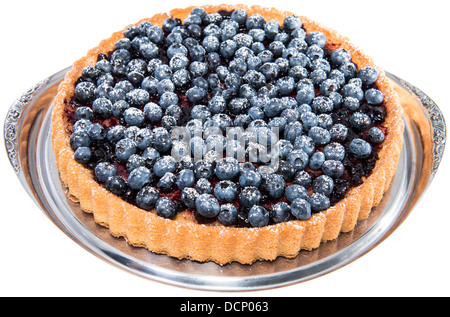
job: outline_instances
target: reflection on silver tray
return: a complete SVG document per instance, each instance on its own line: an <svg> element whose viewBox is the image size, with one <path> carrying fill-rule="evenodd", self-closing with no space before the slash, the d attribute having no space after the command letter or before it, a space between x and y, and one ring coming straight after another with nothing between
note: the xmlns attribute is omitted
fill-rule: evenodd
<svg viewBox="0 0 450 317"><path fill-rule="evenodd" d="M94 222L92 215L83 212L78 205L67 198L65 190L61 184L55 164L50 139L50 122L52 101L58 86L68 69L65 69L35 85L32 89L25 93L11 106L5 121L4 134L7 153L13 167L26 191L50 219L72 239L87 250L110 263L137 275L154 280L180 286L208 290L235 291L273 288L306 281L328 273L352 262L371 250L387 237L403 222L428 186L436 172L442 158L446 140L446 125L442 114L438 107L429 97L416 87L391 74L387 74L395 84L402 100L408 99L405 115L405 141L398 169L391 187L384 197L380 205L373 210L369 218L359 222L352 232L342 234L335 240L324 243L317 249L312 251L301 251L297 257L291 259L281 258L271 262L257 262L251 265L243 265L236 263L220 266L213 263L199 263L188 260L179 260L128 245L124 239L111 236L108 230Z"/></svg>

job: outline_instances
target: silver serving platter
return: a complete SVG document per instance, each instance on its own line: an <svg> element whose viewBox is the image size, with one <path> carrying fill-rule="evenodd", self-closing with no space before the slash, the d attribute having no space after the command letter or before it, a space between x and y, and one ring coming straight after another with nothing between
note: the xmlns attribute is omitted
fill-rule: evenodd
<svg viewBox="0 0 450 317"><path fill-rule="evenodd" d="M387 75L413 102L409 104L404 116L405 128L405 141L398 169L390 189L378 207L374 208L369 218L359 222L352 232L340 235L336 240L323 243L318 249L311 251L301 251L297 257L291 259L281 258L271 262L257 262L251 265L243 265L236 263L220 266L213 263L200 263L188 260L178 260L165 255L157 255L143 248L129 246L124 239L112 237L107 229L95 223L91 214L84 213L77 204L68 199L65 188L61 184L55 163L50 138L50 122L52 107L52 102L58 86L69 68L57 73L40 82L18 98L10 108L5 121L4 134L7 154L13 167L25 190L53 223L78 244L100 258L120 268L145 278L174 285L196 289L222 291L242 291L268 289L303 282L327 274L348 264L370 251L393 232L407 217L434 177L442 158L446 140L446 126L442 113L436 104L419 89L392 74Z"/></svg>

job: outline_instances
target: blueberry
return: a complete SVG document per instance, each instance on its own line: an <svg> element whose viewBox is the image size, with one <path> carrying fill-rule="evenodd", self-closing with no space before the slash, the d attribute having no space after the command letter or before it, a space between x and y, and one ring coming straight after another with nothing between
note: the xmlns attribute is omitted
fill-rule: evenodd
<svg viewBox="0 0 450 317"><path fill-rule="evenodd" d="M297 184L307 188L312 184L312 178L311 174L306 171L303 170L296 173L294 179L294 184Z"/></svg>
<svg viewBox="0 0 450 317"><path fill-rule="evenodd" d="M376 127L372 127L369 131L369 137L370 141L376 144L380 144L381 143L385 140L385 136L383 132L380 128Z"/></svg>
<svg viewBox="0 0 450 317"><path fill-rule="evenodd" d="M307 136L311 137L315 144L322 145L324 145L330 142L331 138L330 132L327 130L323 128L316 126L310 129Z"/></svg>
<svg viewBox="0 0 450 317"><path fill-rule="evenodd" d="M83 131L88 133L91 126L93 125L91 121L86 119L80 119L76 121L72 128L73 132Z"/></svg>
<svg viewBox="0 0 450 317"><path fill-rule="evenodd" d="M125 138L127 138L133 140L134 140L137 134L140 130L140 128L136 126L130 126L125 129L124 134Z"/></svg>
<svg viewBox="0 0 450 317"><path fill-rule="evenodd" d="M171 68L174 72L181 69L185 69L188 65L189 64L189 60L184 54L178 53L171 58L169 64Z"/></svg>
<svg viewBox="0 0 450 317"><path fill-rule="evenodd" d="M194 173L197 179L203 178L210 179L214 174L214 169L212 164L203 160L201 160L194 163Z"/></svg>
<svg viewBox="0 0 450 317"><path fill-rule="evenodd" d="M357 111L360 107L360 101L357 99L353 97L345 97L343 100L343 107L351 111Z"/></svg>
<svg viewBox="0 0 450 317"><path fill-rule="evenodd" d="M164 19L163 23L162 28L164 31L170 33L173 29L175 27L179 25L179 20L176 19L171 17L167 17L169 18Z"/></svg>
<svg viewBox="0 0 450 317"><path fill-rule="evenodd" d="M193 104L197 104L202 102L205 98L207 95L207 94L206 90L200 87L195 87L195 86L187 90L186 95L187 99Z"/></svg>
<svg viewBox="0 0 450 317"><path fill-rule="evenodd" d="M144 150L153 144L153 135L152 130L151 130L147 128L143 128L138 131L135 135L134 140L136 144L137 148L141 149L139 150Z"/></svg>
<svg viewBox="0 0 450 317"><path fill-rule="evenodd" d="M292 77L296 82L297 82L302 79L308 78L309 74L308 70L305 68L301 66L292 66L294 67L290 67L288 71L288 76Z"/></svg>
<svg viewBox="0 0 450 317"><path fill-rule="evenodd" d="M73 150L75 150L80 147L89 147L91 143L91 141L87 132L83 130L79 130L72 133L70 137L70 145Z"/></svg>
<svg viewBox="0 0 450 317"><path fill-rule="evenodd" d="M322 69L315 69L309 74L309 78L311 79L313 83L317 85L321 85L322 82L326 80L327 76L327 72Z"/></svg>
<svg viewBox="0 0 450 317"><path fill-rule="evenodd" d="M243 9L237 9L233 11L230 16L231 20L236 21L239 25L244 26L247 20L247 12Z"/></svg>
<svg viewBox="0 0 450 317"><path fill-rule="evenodd" d="M292 165L296 171L303 170L307 167L309 160L308 154L303 150L301 149L295 149L287 156L286 161Z"/></svg>
<svg viewBox="0 0 450 317"><path fill-rule="evenodd" d="M159 198L159 192L153 187L149 186L145 186L137 193L136 198L136 202L137 206L145 210L151 210L156 204Z"/></svg>
<svg viewBox="0 0 450 317"><path fill-rule="evenodd" d="M261 193L258 188L257 188L253 186L248 186L244 188L243 188L239 196L240 202L241 205L246 208L250 208L255 205L257 205L260 201L262 197Z"/></svg>
<svg viewBox="0 0 450 317"><path fill-rule="evenodd" d="M187 58L188 50L183 44L176 43L171 45L167 48L167 57L171 60L174 56L179 55L183 56Z"/></svg>
<svg viewBox="0 0 450 317"><path fill-rule="evenodd" d="M142 157L143 156L136 154L132 154L134 155L131 155L126 164L126 168L128 172L130 172L135 169L142 166L146 166L147 165L147 161L146 158Z"/></svg>
<svg viewBox="0 0 450 317"><path fill-rule="evenodd" d="M92 155L91 150L89 147L79 147L75 150L74 154L74 158L78 163L85 164L89 161Z"/></svg>
<svg viewBox="0 0 450 317"><path fill-rule="evenodd" d="M308 201L311 206L311 209L313 212L317 212L325 210L329 208L330 206L330 199L326 196L324 194L318 193L314 193L309 197Z"/></svg>
<svg viewBox="0 0 450 317"><path fill-rule="evenodd" d="M228 103L228 105L227 107L231 115L237 115L245 113L249 107L249 101L245 98L234 98Z"/></svg>
<svg viewBox="0 0 450 317"><path fill-rule="evenodd" d="M239 163L239 173L241 174L245 173L249 171L256 171L256 169L254 165L252 163L248 162L241 162L243 163Z"/></svg>
<svg viewBox="0 0 450 317"><path fill-rule="evenodd" d="M224 202L231 202L235 200L238 194L238 189L237 185L233 182L228 180L224 180L217 183L214 188L214 195L219 201Z"/></svg>
<svg viewBox="0 0 450 317"><path fill-rule="evenodd" d="M156 88L157 94L161 96L162 95L167 92L174 92L175 88L175 85L170 78L166 78L161 80L157 83Z"/></svg>
<svg viewBox="0 0 450 317"><path fill-rule="evenodd" d="M311 105L312 110L317 114L318 113L329 113L333 111L334 105L334 104L330 98L322 96L321 96L314 98Z"/></svg>
<svg viewBox="0 0 450 317"><path fill-rule="evenodd" d="M369 66L370 67L365 67L361 69L357 72L357 77L361 79L364 85L370 85L376 82L379 76L379 74L377 70L373 67Z"/></svg>
<svg viewBox="0 0 450 317"><path fill-rule="evenodd" d="M313 180L313 191L316 193L320 193L325 195L328 196L332 193L334 186L334 182L332 178L330 176L326 175L322 175L317 177Z"/></svg>
<svg viewBox="0 0 450 317"><path fill-rule="evenodd" d="M275 223L280 223L288 221L290 217L291 211L290 206L285 202L280 202L275 204L272 208L271 215L272 218Z"/></svg>
<svg viewBox="0 0 450 317"><path fill-rule="evenodd" d="M300 119L303 124L304 129L307 131L308 131L313 127L318 125L318 120L317 116L314 112L310 111L306 111L300 114Z"/></svg>
<svg viewBox="0 0 450 317"><path fill-rule="evenodd" d="M125 137L125 132L126 128L123 126L118 125L110 128L107 132L106 137L108 141L114 144Z"/></svg>
<svg viewBox="0 0 450 317"><path fill-rule="evenodd" d="M158 152L163 153L167 152L171 147L172 145L172 141L171 137L169 133L165 128L161 127L157 127L153 129L153 137L154 143L153 141L153 146Z"/></svg>
<svg viewBox="0 0 450 317"><path fill-rule="evenodd" d="M85 119L90 121L94 118L94 114L91 108L84 106L80 106L82 107L78 107L75 111L75 118L76 120Z"/></svg>
<svg viewBox="0 0 450 317"><path fill-rule="evenodd" d="M268 225L270 219L270 215L268 210L265 208L261 206L253 206L250 210L248 214L248 220L251 226L254 227L263 227Z"/></svg>
<svg viewBox="0 0 450 317"><path fill-rule="evenodd" d="M331 53L330 60L337 66L339 66L343 64L351 61L351 55L347 50L340 48L335 50Z"/></svg>
<svg viewBox="0 0 450 317"><path fill-rule="evenodd" d="M230 226L236 223L238 218L238 211L234 204L224 204L222 205L221 206L220 211L217 217L218 221L224 225Z"/></svg>
<svg viewBox="0 0 450 317"><path fill-rule="evenodd" d="M344 165L341 161L335 160L327 160L323 163L322 167L322 171L324 174L333 178L339 178L343 176L345 169Z"/></svg>
<svg viewBox="0 0 450 317"><path fill-rule="evenodd" d="M194 186L195 180L195 176L193 171L189 169L183 169L178 173L176 181L177 187L181 190L185 188L186 187L190 187Z"/></svg>
<svg viewBox="0 0 450 317"><path fill-rule="evenodd" d="M247 128L250 123L251 123L252 119L252 117L248 114L241 114L237 116L236 116L233 123L234 125L234 126L238 127ZM248 112L249 112L251 108L250 108Z"/></svg>
<svg viewBox="0 0 450 317"><path fill-rule="evenodd" d="M195 204L196 200L199 196L200 195L194 188L190 187L185 187L181 192L181 200L184 205L188 208L195 208Z"/></svg>
<svg viewBox="0 0 450 317"><path fill-rule="evenodd" d="M100 182L105 183L107 179L111 176L116 176L117 174L117 169L115 166L110 163L106 162L99 162L96 167L95 165L94 172L95 176Z"/></svg>
<svg viewBox="0 0 450 317"><path fill-rule="evenodd" d="M306 37L306 41L310 46L316 44L314 45L318 45L320 47L324 47L327 41L326 37L325 36L322 32L314 31L312 32L310 32Z"/></svg>
<svg viewBox="0 0 450 317"><path fill-rule="evenodd" d="M281 95L288 95L292 92L293 92L295 87L295 83L294 78L287 76L286 76L277 80L277 86L279 87L279 91Z"/></svg>
<svg viewBox="0 0 450 317"><path fill-rule="evenodd" d="M309 167L314 170L319 170L323 167L322 166L325 161L325 156L323 152L317 151L319 152L315 152L311 157L309 161Z"/></svg>
<svg viewBox="0 0 450 317"><path fill-rule="evenodd" d="M333 79L325 79L320 85L320 91L323 96L325 96L329 97L332 92L336 92L338 91L340 87L337 81Z"/></svg>
<svg viewBox="0 0 450 317"><path fill-rule="evenodd" d="M303 124L298 121L293 121L288 123L287 123L283 132L284 138L284 139L290 141L293 145L298 136L302 135L303 129Z"/></svg>
<svg viewBox="0 0 450 317"><path fill-rule="evenodd" d="M126 97L126 101L128 102L130 106L140 108L144 107L149 101L150 100L150 96L148 92L146 90L142 89L134 89L127 93Z"/></svg>
<svg viewBox="0 0 450 317"><path fill-rule="evenodd" d="M166 218L173 218L176 214L177 212L175 203L170 199L166 197L162 197L157 200L156 204L156 211L157 215Z"/></svg>
<svg viewBox="0 0 450 317"><path fill-rule="evenodd" d="M301 28L302 26L302 22L300 18L294 15L289 15L284 19L283 24L284 29L288 30L289 31L293 31L294 29Z"/></svg>
<svg viewBox="0 0 450 317"><path fill-rule="evenodd" d="M314 98L315 96L314 86L306 83L299 82L297 85L297 92L296 99L299 104L310 104Z"/></svg>
<svg viewBox="0 0 450 317"><path fill-rule="evenodd" d="M363 159L369 157L372 151L372 149L371 145L367 142L359 138L355 138L350 142L349 146L349 150L352 155L356 158L359 159Z"/></svg>
<svg viewBox="0 0 450 317"><path fill-rule="evenodd" d="M158 188L163 191L168 191L172 189L174 184L175 184L176 179L176 175L175 174L170 172L166 172L163 177L160 178L157 184Z"/></svg>
<svg viewBox="0 0 450 317"><path fill-rule="evenodd" d="M265 33L263 29L260 29L257 28L249 30L248 34L253 37L254 42L260 42L264 42L265 38ZM252 43L254 44L256 43ZM264 48L264 45L263 46Z"/></svg>
<svg viewBox="0 0 450 317"><path fill-rule="evenodd" d="M327 130L329 130L333 124L333 120L331 115L323 113L317 116L318 122L318 126L323 128Z"/></svg>
<svg viewBox="0 0 450 317"><path fill-rule="evenodd" d="M239 165L238 160L232 157L226 157L221 160L216 164L215 171L216 176L221 180L230 180L237 176L239 173Z"/></svg>
<svg viewBox="0 0 450 317"><path fill-rule="evenodd" d="M143 111L145 116L150 122L155 123L161 121L162 115L163 117L163 112L160 106L155 103L151 102L147 104L144 107Z"/></svg>
<svg viewBox="0 0 450 317"><path fill-rule="evenodd" d="M268 128L272 130L275 134L284 132L284 130L287 124L287 120L283 117L275 117L271 119L268 124ZM294 110L292 109L287 109L290 110Z"/></svg>
<svg viewBox="0 0 450 317"><path fill-rule="evenodd" d="M271 174L273 175L268 175L268 176L265 180L263 187L265 192L269 197L273 199L277 199L281 197L283 195L285 188L286 183L284 179L281 175L275 174Z"/></svg>
<svg viewBox="0 0 450 317"><path fill-rule="evenodd" d="M368 103L371 104L377 105L382 103L384 101L384 97L383 93L380 90L373 88L369 89L365 92L365 98Z"/></svg>
<svg viewBox="0 0 450 317"><path fill-rule="evenodd" d="M115 89L120 89L126 92L127 93L134 89L133 85L127 80L121 80L115 85Z"/></svg>
<svg viewBox="0 0 450 317"><path fill-rule="evenodd" d="M298 198L293 201L290 206L291 212L294 217L300 220L309 220L311 217L311 206L307 199L303 198Z"/></svg>
<svg viewBox="0 0 450 317"><path fill-rule="evenodd" d="M196 24L196 25L200 25L202 22L202 17L198 15L194 14L190 14L183 22L184 26L188 26Z"/></svg>
<svg viewBox="0 0 450 317"><path fill-rule="evenodd" d="M199 178L195 186L195 190L196 189L198 193L203 194L205 193L210 194L212 193L212 187L210 182L205 178Z"/></svg>
<svg viewBox="0 0 450 317"><path fill-rule="evenodd" d="M128 183L131 189L139 190L146 185L150 183L152 179L152 175L149 169L143 166L136 168L131 171L128 177Z"/></svg>
<svg viewBox="0 0 450 317"><path fill-rule="evenodd" d="M90 103L94 101L95 97L95 91L96 87L94 83L88 82L81 82L76 85L75 90L75 95L77 99L81 102L86 103Z"/></svg>
<svg viewBox="0 0 450 317"><path fill-rule="evenodd" d="M325 146L323 150L326 160L335 160L342 161L345 157L345 148L342 144L335 142L334 142Z"/></svg>
<svg viewBox="0 0 450 317"><path fill-rule="evenodd" d="M203 19L205 24L212 24L219 25L223 20L223 18L221 14L217 13L209 13L211 14L207 14Z"/></svg>
<svg viewBox="0 0 450 317"><path fill-rule="evenodd" d="M172 82L175 87L180 88L186 88L189 84L191 79L189 71L185 69L180 69L175 71L172 77Z"/></svg>
<svg viewBox="0 0 450 317"><path fill-rule="evenodd" d="M356 66L354 63L350 62L344 62L344 63L340 65L338 69L343 73L346 79L348 79L353 78L356 74Z"/></svg>
<svg viewBox="0 0 450 317"><path fill-rule="evenodd" d="M209 218L213 218L217 216L219 214L220 210L220 205L215 197L210 194L201 194L196 198L195 202L195 206L198 213L203 216Z"/></svg>
<svg viewBox="0 0 450 317"><path fill-rule="evenodd" d="M95 67L99 70L100 70L105 73L110 73L112 71L112 67L110 62L106 59L98 60Z"/></svg>
<svg viewBox="0 0 450 317"><path fill-rule="evenodd" d="M302 150L309 156L310 156L314 153L315 147L315 143L312 138L306 135L300 135L295 139L294 144L294 149L298 149Z"/></svg>
<svg viewBox="0 0 450 317"><path fill-rule="evenodd" d="M274 20L270 20L265 24L264 28L267 38L270 38L268 39L272 40L276 37L275 36L279 34L279 26L278 22Z"/></svg>
<svg viewBox="0 0 450 317"><path fill-rule="evenodd" d="M170 133L177 124L177 121L175 117L171 116L164 115L161 120L161 127L165 129Z"/></svg>
<svg viewBox="0 0 450 317"><path fill-rule="evenodd" d="M118 196L122 196L126 193L128 189L128 184L122 177L115 175L112 176L108 177L105 183L105 186L107 190Z"/></svg>
<svg viewBox="0 0 450 317"><path fill-rule="evenodd" d="M158 44L163 42L164 40L164 34L162 29L157 26L150 26L147 30L147 36L153 43Z"/></svg>
<svg viewBox="0 0 450 317"><path fill-rule="evenodd" d="M355 98L359 101L363 100L364 96L364 92L363 92L362 88L354 84L347 84L342 88L341 92L343 97L351 97Z"/></svg>
<svg viewBox="0 0 450 317"><path fill-rule="evenodd" d="M92 107L94 113L102 118L107 118L111 117L113 108L112 106L112 102L108 99L107 99L103 97L97 99L93 102Z"/></svg>
<svg viewBox="0 0 450 317"><path fill-rule="evenodd" d="M292 184L286 188L285 195L288 200L288 201L292 203L295 200L300 198L305 199L309 198L308 197L308 193L307 189L303 186L296 184Z"/></svg>
<svg viewBox="0 0 450 317"><path fill-rule="evenodd" d="M126 162L132 154L135 154L137 149L136 144L133 140L126 138L120 140L116 143L115 150L115 154L118 159L122 161Z"/></svg>
<svg viewBox="0 0 450 317"><path fill-rule="evenodd" d="M277 78L279 74L279 66L275 63L271 62L267 62L262 65L259 70L265 77L268 82Z"/></svg>
<svg viewBox="0 0 450 317"><path fill-rule="evenodd" d="M130 107L124 111L124 119L127 125L130 126L137 126L139 127L143 125L145 121L145 116L142 110L139 109L134 107Z"/></svg>
<svg viewBox="0 0 450 317"><path fill-rule="evenodd" d="M279 98L271 98L269 102L264 106L264 112L267 117L274 117L280 114L283 109L283 105L280 100Z"/></svg>
<svg viewBox="0 0 450 317"><path fill-rule="evenodd" d="M335 124L330 128L330 132L331 138L333 141L342 142L346 140L348 133L348 129L345 125L341 124L337 123L339 124Z"/></svg>
<svg viewBox="0 0 450 317"><path fill-rule="evenodd" d="M367 114L360 112L356 112L354 113L353 113L349 120L350 123L353 128L359 131L362 131L366 129L370 126L372 122L370 118Z"/></svg>
<svg viewBox="0 0 450 317"><path fill-rule="evenodd" d="M153 167L153 172L156 176L161 177L162 177L168 172L175 172L177 167L177 163L175 159L171 156L164 156L162 157L156 161Z"/></svg>
<svg viewBox="0 0 450 317"><path fill-rule="evenodd" d="M118 118L124 117L123 116L124 111L130 107L128 103L124 100L117 100L112 106L112 114Z"/></svg>
<svg viewBox="0 0 450 317"><path fill-rule="evenodd" d="M319 46L314 44L314 45L309 46L306 52L306 54L310 59L312 61L319 59L323 59L324 57L324 50L320 47Z"/></svg>
<svg viewBox="0 0 450 317"><path fill-rule="evenodd" d="M240 186L244 187L249 186L259 187L262 183L262 178L260 174L253 170L248 170L240 173L239 182Z"/></svg>
<svg viewBox="0 0 450 317"><path fill-rule="evenodd" d="M239 25L238 23L232 20L225 20L223 24L222 22L221 29L221 36L220 38L222 42L231 39L237 34Z"/></svg>

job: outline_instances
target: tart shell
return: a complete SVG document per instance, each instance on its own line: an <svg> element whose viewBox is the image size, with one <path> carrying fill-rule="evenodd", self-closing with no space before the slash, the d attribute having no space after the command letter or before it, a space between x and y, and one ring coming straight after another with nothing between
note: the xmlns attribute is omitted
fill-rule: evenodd
<svg viewBox="0 0 450 317"><path fill-rule="evenodd" d="M62 183L67 187L69 197L80 204L81 209L88 213L92 213L96 222L108 228L111 234L116 237L124 237L130 245L144 247L153 252L167 255L181 259L189 259L202 262L211 261L221 265L235 261L244 264L250 264L258 260L273 260L280 256L295 257L300 250L311 250L316 248L323 242L336 239L340 233L353 230L357 222L368 217L373 207L378 205L387 190L396 171L403 144L403 131L402 110L396 92L382 70L375 65L372 59L351 43L347 38L328 28L303 16L299 16L307 32L322 31L327 38L327 46L333 49L343 48L351 53L353 62L360 68L370 66L376 67L380 74L376 84L384 94L387 113L384 125L387 129L386 138L379 152L379 158L371 174L360 186L350 189L345 197L332 207L322 212L315 214L307 221L295 220L259 228L245 228L227 227L218 223L210 224L198 224L189 212L181 212L172 220L157 216L155 211L145 211L125 201L108 191L93 179L93 171L74 160L69 141L70 135L69 123L65 113L65 108L74 94L75 84L85 66L95 65L98 54L112 52L116 41L123 37L123 30L114 34L89 51L86 56L75 62L60 86L54 100L51 126L53 150ZM284 18L295 13L257 6L233 5L208 5L202 7L209 13L217 12L221 10L231 11L240 8L245 9L249 15L259 12L267 21L273 19L282 25ZM184 20L194 7L189 7L182 9L174 9L168 13L157 14L146 20L161 27L164 19L170 16Z"/></svg>

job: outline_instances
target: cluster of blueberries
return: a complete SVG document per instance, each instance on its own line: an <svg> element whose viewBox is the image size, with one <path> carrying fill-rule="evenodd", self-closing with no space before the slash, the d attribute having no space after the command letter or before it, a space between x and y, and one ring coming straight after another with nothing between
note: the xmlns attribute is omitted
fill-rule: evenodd
<svg viewBox="0 0 450 317"><path fill-rule="evenodd" d="M259 14L248 16L245 10L207 14L202 8L195 8L183 22L168 17L160 28L147 21L128 27L109 55L100 54L96 65L85 67L75 87L75 116L70 143L76 160L93 168L97 180L113 193L132 201L141 208L148 210L155 208L158 215L173 218L180 208L191 208L204 218L215 219L226 225L232 225L243 219L251 226L259 227L292 219L309 219L312 213L327 209L331 205L330 199L344 176L352 172L352 160L360 163L374 158L374 147L384 141L385 136L380 126L384 119L383 103L384 97L374 84L378 77L377 69L369 67L358 70L345 49L327 51L325 34L318 32L306 33L299 17L287 16L281 27L275 20L267 21ZM215 127L223 132L232 127L267 129L277 128L282 138L276 141L277 167L238 161L236 156L214 157L193 160L190 155L178 160L172 151L180 144L170 134L176 126ZM205 154L212 149L207 138L195 138L196 142L190 142L191 149ZM167 194L177 189L181 192L179 202ZM126 174L120 173L119 165L125 166ZM344 181L346 191L349 183Z"/></svg>

